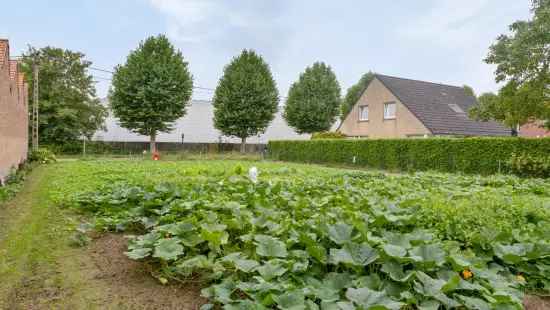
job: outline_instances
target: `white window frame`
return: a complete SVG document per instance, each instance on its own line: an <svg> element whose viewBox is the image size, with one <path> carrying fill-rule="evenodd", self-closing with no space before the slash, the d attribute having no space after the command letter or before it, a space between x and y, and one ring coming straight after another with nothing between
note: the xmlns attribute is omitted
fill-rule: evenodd
<svg viewBox="0 0 550 310"><path fill-rule="evenodd" d="M385 103L384 104L384 118L385 120L389 120L396 119L396 114L397 106L396 102L387 102ZM391 105L393 105L394 109L393 110L393 115L388 115L388 107Z"/></svg>
<svg viewBox="0 0 550 310"><path fill-rule="evenodd" d="M361 105L363 106L359 106L359 121L368 121L369 119L369 106L367 105ZM363 109L366 109L366 118L363 118Z"/></svg>

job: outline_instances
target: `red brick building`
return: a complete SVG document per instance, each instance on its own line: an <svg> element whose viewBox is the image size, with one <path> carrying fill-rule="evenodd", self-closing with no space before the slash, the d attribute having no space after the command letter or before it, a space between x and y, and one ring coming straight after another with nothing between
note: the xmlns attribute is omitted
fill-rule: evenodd
<svg viewBox="0 0 550 310"><path fill-rule="evenodd" d="M540 122L535 122L524 125L520 127L519 136L524 137L537 138L546 137L550 137L550 131L541 126L542 122L538 121Z"/></svg>
<svg viewBox="0 0 550 310"><path fill-rule="evenodd" d="M28 148L28 86L21 71L17 60L10 59L9 46L8 40L4 39L0 39L0 182L3 182L5 178L10 172L14 168L26 160Z"/></svg>

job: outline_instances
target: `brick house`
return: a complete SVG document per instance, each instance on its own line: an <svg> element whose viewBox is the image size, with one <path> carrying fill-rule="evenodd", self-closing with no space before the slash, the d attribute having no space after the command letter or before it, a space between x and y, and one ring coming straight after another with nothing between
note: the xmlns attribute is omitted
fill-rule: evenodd
<svg viewBox="0 0 550 310"><path fill-rule="evenodd" d="M440 84L377 74L353 108L340 125L337 130L348 136L371 138L397 138L439 136L511 136L511 130L495 122L481 122L468 118L468 110L477 103L474 97L466 93L463 87Z"/></svg>
<svg viewBox="0 0 550 310"><path fill-rule="evenodd" d="M519 136L524 137L531 138L535 138L550 137L550 130L546 129L542 126L544 122L540 121L536 121L524 125L520 127L519 134Z"/></svg>
<svg viewBox="0 0 550 310"><path fill-rule="evenodd" d="M17 60L10 59L9 48L9 42L5 39L0 39L0 182L2 183L13 168L15 168L26 160L28 148L28 86L21 71Z"/></svg>

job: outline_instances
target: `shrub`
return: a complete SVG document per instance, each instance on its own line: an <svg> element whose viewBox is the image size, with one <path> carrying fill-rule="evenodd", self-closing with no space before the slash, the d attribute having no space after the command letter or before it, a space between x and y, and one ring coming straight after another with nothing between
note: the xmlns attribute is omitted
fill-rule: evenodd
<svg viewBox="0 0 550 310"><path fill-rule="evenodd" d="M466 138L462 139L439 138L435 139L361 139L357 140L343 139L324 139L304 141L269 141L269 155L272 159L288 161L353 165L383 169L404 171L417 170L434 170L446 172L459 172L479 174L487 174L511 172L507 164L514 153L519 154L527 153L536 158L548 158L550 151L550 138L536 139L510 138Z"/></svg>
<svg viewBox="0 0 550 310"><path fill-rule="evenodd" d="M316 132L318 133L313 133L311 137L312 140L319 139L342 139L347 137L343 134L339 132Z"/></svg>
<svg viewBox="0 0 550 310"><path fill-rule="evenodd" d="M508 164L512 172L517 175L522 176L532 176L537 177L546 178L550 177L550 155L543 157L533 156L529 154L513 154Z"/></svg>
<svg viewBox="0 0 550 310"><path fill-rule="evenodd" d="M56 157L54 153L48 149L44 148L40 148L31 152L28 158L30 162L37 162L42 164L46 164L56 162Z"/></svg>

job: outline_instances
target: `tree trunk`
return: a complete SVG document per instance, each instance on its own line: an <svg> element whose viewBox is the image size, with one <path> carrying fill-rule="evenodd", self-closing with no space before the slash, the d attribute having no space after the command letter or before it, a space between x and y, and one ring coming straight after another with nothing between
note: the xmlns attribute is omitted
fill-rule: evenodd
<svg viewBox="0 0 550 310"><path fill-rule="evenodd" d="M155 132L150 135L150 150L151 154L154 154L156 151L156 132Z"/></svg>
<svg viewBox="0 0 550 310"><path fill-rule="evenodd" d="M86 142L87 138L84 137L83 140L83 156L86 156Z"/></svg>
<svg viewBox="0 0 550 310"><path fill-rule="evenodd" d="M246 152L246 137L243 137L241 138L240 153L243 154Z"/></svg>

